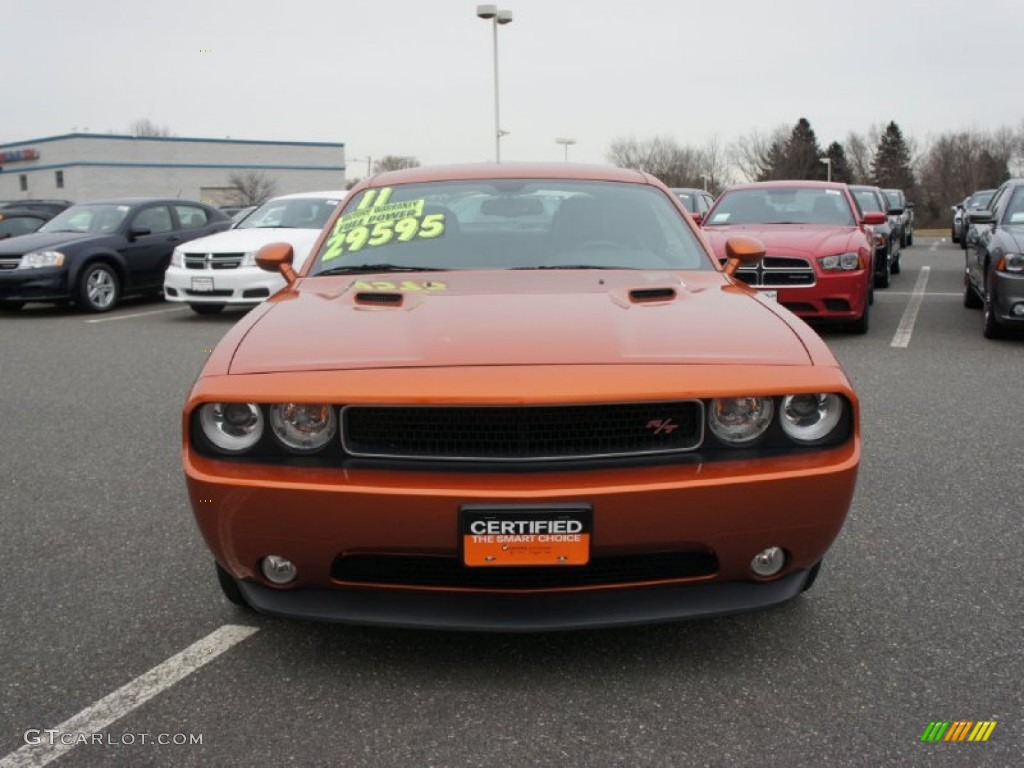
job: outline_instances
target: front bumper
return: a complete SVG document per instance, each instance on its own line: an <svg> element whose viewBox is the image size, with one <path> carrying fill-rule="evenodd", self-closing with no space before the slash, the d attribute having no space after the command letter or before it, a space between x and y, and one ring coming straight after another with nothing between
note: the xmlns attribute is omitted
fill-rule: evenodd
<svg viewBox="0 0 1024 768"><path fill-rule="evenodd" d="M448 473L357 468L344 470L257 466L211 459L185 451L186 480L198 525L216 560L236 579L252 607L276 615L331 621L448 628L517 631L576 628L665 621L767 608L795 597L838 534L851 504L859 460L859 440L853 437L844 445L819 452L765 459L587 471L522 473ZM715 554L716 571L696 577L566 588L489 589L339 581L332 577L333 564L342 555L366 555L459 557L458 515L464 504L522 504L588 503L593 509L592 556L643 555L700 549ZM297 580L285 588L271 586L261 575L258 562L270 553L288 558L298 568ZM749 571L752 556L771 545L785 549L788 564L773 581L757 578Z"/></svg>
<svg viewBox="0 0 1024 768"><path fill-rule="evenodd" d="M257 267L241 267L234 269L188 269L171 266L166 270L164 280L164 295L167 301L194 304L216 304L253 305L261 302L285 286L285 281L279 274L269 273ZM208 290L196 290L198 284L193 282L194 278L212 281L212 288Z"/></svg>
<svg viewBox="0 0 1024 768"><path fill-rule="evenodd" d="M862 316L867 305L872 276L868 270L855 270L849 272L833 274L818 273L816 285L804 288L778 288L777 298L780 303L795 314L805 319L836 320L842 321L858 319Z"/></svg>
<svg viewBox="0 0 1024 768"><path fill-rule="evenodd" d="M710 617L764 609L782 604L796 597L813 576L812 571L802 570L770 583L717 583L698 587L673 585L625 590L607 590L578 593L542 593L525 598L521 595L466 593L384 593L374 590L305 590L293 592L272 589L247 581L239 585L248 604L261 613L317 621L422 629L530 632L625 626Z"/></svg>
<svg viewBox="0 0 1024 768"><path fill-rule="evenodd" d="M1014 314L1014 306L1024 306L1024 275L1016 275L992 270L993 283L992 290L992 307L996 317L1001 325L1012 327L1024 327L1024 315Z"/></svg>
<svg viewBox="0 0 1024 768"><path fill-rule="evenodd" d="M43 301L64 300L70 298L69 293L66 268L44 268L20 270L16 269L0 271L0 300L11 301Z"/></svg>

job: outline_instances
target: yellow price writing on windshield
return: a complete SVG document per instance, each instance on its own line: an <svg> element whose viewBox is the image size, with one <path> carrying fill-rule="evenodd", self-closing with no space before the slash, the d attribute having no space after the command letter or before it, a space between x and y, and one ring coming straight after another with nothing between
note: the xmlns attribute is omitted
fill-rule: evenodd
<svg viewBox="0 0 1024 768"><path fill-rule="evenodd" d="M419 217L409 216L398 219L384 219L347 228L336 227L327 241L327 248L320 262L327 262L346 253L356 253L364 248L385 245L393 242L404 243L418 238L429 239L438 237L445 232L445 214L436 213Z"/></svg>

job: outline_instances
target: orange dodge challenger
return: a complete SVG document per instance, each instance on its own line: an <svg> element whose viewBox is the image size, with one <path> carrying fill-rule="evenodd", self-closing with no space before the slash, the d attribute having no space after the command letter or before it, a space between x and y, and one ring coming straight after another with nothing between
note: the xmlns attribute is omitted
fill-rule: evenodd
<svg viewBox="0 0 1024 768"><path fill-rule="evenodd" d="M525 631L623 625L732 613L778 605L810 587L850 508L860 456L858 400L846 377L822 340L797 317L732 276L763 257L763 245L744 237L730 239L724 269L669 188L638 171L559 164L419 168L383 174L358 185L328 223L301 273L293 271L290 245L265 245L256 258L262 268L281 271L288 285L232 328L210 356L185 404L183 462L191 502L227 599L265 613L307 619L413 627Z"/></svg>

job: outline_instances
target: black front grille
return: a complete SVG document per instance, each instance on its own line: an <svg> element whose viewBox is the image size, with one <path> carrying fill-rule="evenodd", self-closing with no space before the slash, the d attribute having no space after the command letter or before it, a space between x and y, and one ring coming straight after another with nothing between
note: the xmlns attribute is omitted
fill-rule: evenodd
<svg viewBox="0 0 1024 768"><path fill-rule="evenodd" d="M188 269L235 269L239 267L244 256L244 253L215 253L211 254L199 253L184 253L184 266Z"/></svg>
<svg viewBox="0 0 1024 768"><path fill-rule="evenodd" d="M206 297L231 297L234 291L225 289L223 290L201 291L185 289L184 293L189 296Z"/></svg>
<svg viewBox="0 0 1024 768"><path fill-rule="evenodd" d="M335 558L330 576L337 581L367 585L508 590L550 589L641 583L703 577L715 574L718 569L717 557L711 552L700 550L691 552L651 553L617 556L593 557L587 566L489 567L466 567L455 557L399 555L352 555Z"/></svg>
<svg viewBox="0 0 1024 768"><path fill-rule="evenodd" d="M746 267L737 271L736 277L741 280L751 285L763 287L802 287L813 286L816 282L815 272L811 264L805 259L795 257L765 256L760 263L753 267Z"/></svg>
<svg viewBox="0 0 1024 768"><path fill-rule="evenodd" d="M439 460L526 461L542 459L567 459L671 453L696 449L702 441L703 407L699 400L637 403L555 406L352 406L342 409L343 442L346 450L352 456Z"/></svg>

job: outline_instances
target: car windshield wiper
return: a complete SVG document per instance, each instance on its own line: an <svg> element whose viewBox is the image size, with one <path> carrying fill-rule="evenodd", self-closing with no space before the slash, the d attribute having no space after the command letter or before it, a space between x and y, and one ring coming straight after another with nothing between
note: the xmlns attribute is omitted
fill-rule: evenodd
<svg viewBox="0 0 1024 768"><path fill-rule="evenodd" d="M377 264L363 264L343 266L339 266L324 270L312 275L314 277L319 276L341 274L356 274L402 272L423 272L450 271L446 268L432 267L420 267L382 263Z"/></svg>

